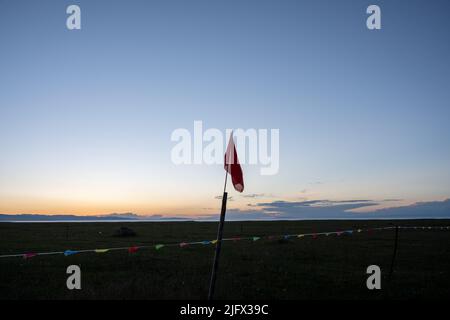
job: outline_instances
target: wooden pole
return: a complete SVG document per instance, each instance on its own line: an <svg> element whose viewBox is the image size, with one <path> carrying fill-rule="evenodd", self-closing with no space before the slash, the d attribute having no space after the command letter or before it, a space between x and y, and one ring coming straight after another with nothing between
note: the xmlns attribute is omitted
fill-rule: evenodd
<svg viewBox="0 0 450 320"><path fill-rule="evenodd" d="M218 228L217 237L216 247L212 270L211 274L209 290L208 295L208 300L212 300L214 295L216 276L218 270L219 260L221 250L221 246L223 233L223 229L225 218L226 211L227 195L226 188L228 172L226 171L224 190L222 200L222 204L219 224Z"/></svg>

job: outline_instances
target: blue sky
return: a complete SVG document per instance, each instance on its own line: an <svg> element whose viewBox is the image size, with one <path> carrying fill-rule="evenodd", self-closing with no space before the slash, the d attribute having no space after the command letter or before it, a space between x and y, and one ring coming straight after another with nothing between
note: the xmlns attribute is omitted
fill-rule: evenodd
<svg viewBox="0 0 450 320"><path fill-rule="evenodd" d="M368 199L384 206L406 205L418 201L442 201L449 197L450 183L450 108L450 50L448 21L450 9L449 1L282 1L248 0L216 1L197 0L181 1L16 1L0 0L0 149L0 213L64 213L93 214L113 212L135 212L141 214L212 214L221 205L215 196L221 193L224 172L221 166L175 166L170 160L171 132L178 127L192 130L194 120L202 120L206 128L280 128L280 172L274 176L259 176L257 167L243 166L246 189L244 196L233 194L232 207L240 211L262 202L283 201ZM66 28L66 7L71 4L80 5L82 14L82 30L70 31ZM366 7L378 3L382 12L382 30L371 31L366 28Z"/></svg>

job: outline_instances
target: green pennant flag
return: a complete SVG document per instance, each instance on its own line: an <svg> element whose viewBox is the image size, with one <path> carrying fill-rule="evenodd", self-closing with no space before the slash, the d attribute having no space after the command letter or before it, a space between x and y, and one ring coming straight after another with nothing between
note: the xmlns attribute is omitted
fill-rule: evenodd
<svg viewBox="0 0 450 320"><path fill-rule="evenodd" d="M165 246L162 244L158 244L156 245L155 246L156 250L158 250L162 248L163 247Z"/></svg>
<svg viewBox="0 0 450 320"><path fill-rule="evenodd" d="M254 242L255 241L256 241L260 239L260 237L256 237L256 236L252 238Z"/></svg>

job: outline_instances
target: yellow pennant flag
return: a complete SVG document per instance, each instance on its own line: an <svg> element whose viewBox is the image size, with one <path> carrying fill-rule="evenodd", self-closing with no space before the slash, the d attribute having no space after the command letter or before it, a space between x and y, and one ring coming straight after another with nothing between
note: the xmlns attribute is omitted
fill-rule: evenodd
<svg viewBox="0 0 450 320"><path fill-rule="evenodd" d="M109 249L95 249L95 252L98 253L105 253L109 251Z"/></svg>

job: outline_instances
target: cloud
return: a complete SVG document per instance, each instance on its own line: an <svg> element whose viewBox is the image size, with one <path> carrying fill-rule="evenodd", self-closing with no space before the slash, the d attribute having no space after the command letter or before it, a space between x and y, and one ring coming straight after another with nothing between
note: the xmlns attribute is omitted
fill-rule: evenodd
<svg viewBox="0 0 450 320"><path fill-rule="evenodd" d="M411 205L396 207L380 209L370 213L375 216L398 218L450 218L450 198L442 201L418 202Z"/></svg>
<svg viewBox="0 0 450 320"><path fill-rule="evenodd" d="M267 196L263 193L258 193L260 194L255 193L253 194L248 194L242 195L242 197L247 198L259 198Z"/></svg>
<svg viewBox="0 0 450 320"><path fill-rule="evenodd" d="M233 197L232 196L228 196L230 197L227 197L227 201L234 201ZM224 197L220 195L221 196L216 196L213 198L217 199L221 199Z"/></svg>
<svg viewBox="0 0 450 320"><path fill-rule="evenodd" d="M377 205L379 203L368 200L343 200L339 201L323 200L295 201L295 202L277 200L277 201L257 203L249 206L250 210L231 209L227 210L227 220L275 220L282 219L286 220L307 219L341 219L343 214L354 216L356 214L347 212L349 210L369 206ZM207 220L213 219L217 219L218 214L201 217Z"/></svg>
<svg viewBox="0 0 450 320"><path fill-rule="evenodd" d="M276 216L280 219L312 219L316 218L323 219L340 218L344 215L346 216L350 215L354 216L354 213L348 212L350 210L377 205L378 203L373 201L363 199L365 200L341 200L339 201L323 200L295 201L297 202L283 201L277 201L262 203L258 203L257 206L260 207L263 212L271 216Z"/></svg>
<svg viewBox="0 0 450 320"><path fill-rule="evenodd" d="M268 220L272 219L275 220L276 218L271 216L264 212L260 210L242 210L235 208L237 209L228 209L226 213L226 220ZM211 215L200 216L200 220L218 220L219 218L219 214L213 214Z"/></svg>
<svg viewBox="0 0 450 320"><path fill-rule="evenodd" d="M125 213L113 213L104 215L100 215L100 217L109 217L114 218L114 217L131 218L139 218L139 215L129 212Z"/></svg>
<svg viewBox="0 0 450 320"><path fill-rule="evenodd" d="M352 210L379 205L382 202L364 199L334 201L330 200L320 200L298 201L293 202L280 200L269 202L264 202L251 205L249 210L231 209L227 211L227 220L297 220L328 219L398 219L421 218L450 218L450 199L442 201L425 202L421 202L406 206L380 209L367 212L352 212ZM206 220L217 219L217 215L204 216Z"/></svg>

